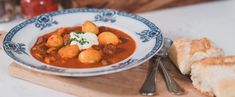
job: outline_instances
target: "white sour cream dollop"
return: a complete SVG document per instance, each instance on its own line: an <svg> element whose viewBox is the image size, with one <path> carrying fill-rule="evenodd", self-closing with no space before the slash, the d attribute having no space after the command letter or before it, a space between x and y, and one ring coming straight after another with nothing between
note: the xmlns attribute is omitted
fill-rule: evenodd
<svg viewBox="0 0 235 97"><path fill-rule="evenodd" d="M70 45L76 45L78 46L80 50L89 48L94 45L98 45L99 44L98 39L96 35L96 34L89 32L84 32L86 33L81 32L77 33L78 32L71 32L70 35Z"/></svg>

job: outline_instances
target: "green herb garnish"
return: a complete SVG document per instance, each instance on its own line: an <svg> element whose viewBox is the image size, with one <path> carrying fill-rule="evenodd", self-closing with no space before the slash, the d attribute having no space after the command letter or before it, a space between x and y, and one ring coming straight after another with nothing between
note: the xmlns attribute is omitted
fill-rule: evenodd
<svg viewBox="0 0 235 97"><path fill-rule="evenodd" d="M73 39L70 39L69 43L71 44L72 41L74 41L78 42L79 40L75 38L71 38Z"/></svg>
<svg viewBox="0 0 235 97"><path fill-rule="evenodd" d="M81 44L82 45L87 44L85 43L89 43L89 41L83 37L78 34L84 34L86 32L75 31L77 32L73 31L75 34L72 34L77 38L74 38L70 39L69 43L71 44L71 42L75 41Z"/></svg>
<svg viewBox="0 0 235 97"><path fill-rule="evenodd" d="M87 44L85 43L89 43L89 41L87 39L83 38L82 38L78 40L77 38L73 38L71 39L70 39L69 43L71 44L72 41L75 41L81 44L82 45Z"/></svg>
<svg viewBox="0 0 235 97"><path fill-rule="evenodd" d="M78 38L79 38L81 37L77 34L73 34Z"/></svg>
<svg viewBox="0 0 235 97"><path fill-rule="evenodd" d="M84 34L86 32L76 31L74 32L77 34Z"/></svg>
<svg viewBox="0 0 235 97"><path fill-rule="evenodd" d="M89 43L89 41L84 38L81 38L78 42L82 45L86 44L84 43Z"/></svg>

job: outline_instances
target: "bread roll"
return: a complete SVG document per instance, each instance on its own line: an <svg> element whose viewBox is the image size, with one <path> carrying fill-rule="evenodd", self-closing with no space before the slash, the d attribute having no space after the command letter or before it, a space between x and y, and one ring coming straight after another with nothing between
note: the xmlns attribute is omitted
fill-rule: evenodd
<svg viewBox="0 0 235 97"><path fill-rule="evenodd" d="M224 57L214 57L206 58L200 61L193 63L191 66L192 71L191 72L191 78L193 82L194 87L201 91L201 92L206 93L212 96L221 97L235 97L235 56L228 56Z"/></svg>
<svg viewBox="0 0 235 97"><path fill-rule="evenodd" d="M173 44L170 48L169 51L169 56L176 66L178 67L182 74L189 74L191 70L190 69L191 64L196 61L198 61L204 58L209 57L221 56L224 55L223 51L222 49L217 47L213 44L207 38L197 39L192 40L181 38L182 39L175 40Z"/></svg>

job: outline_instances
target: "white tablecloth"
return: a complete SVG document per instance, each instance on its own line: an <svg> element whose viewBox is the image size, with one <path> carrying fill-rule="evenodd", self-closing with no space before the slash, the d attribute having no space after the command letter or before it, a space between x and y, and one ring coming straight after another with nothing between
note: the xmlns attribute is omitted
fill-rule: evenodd
<svg viewBox="0 0 235 97"><path fill-rule="evenodd" d="M219 46L222 46L227 54L235 54L235 44L227 45L230 41L235 39L230 39L235 37L235 1L231 0L226 1L219 1L201 4L190 6L174 8L151 12L139 14L144 17L155 23L161 29L165 36L172 38L181 37L175 33L185 33L189 35L186 36L193 37L199 37L207 35L203 33L211 32L209 33L215 33L207 37L217 40L215 38L221 37L224 41L220 41L218 41ZM0 97L73 97L73 96L59 92L30 83L26 81L20 80L9 76L8 71L8 65L13 61L6 56L2 50L0 50ZM18 19L8 23L4 24L0 24L0 30L7 31L11 29L11 28L22 20ZM222 33L229 34L232 38L225 38L222 36L216 36L216 33ZM227 40L227 44L223 42ZM201 34L197 34L198 31ZM191 35L190 33L195 33Z"/></svg>

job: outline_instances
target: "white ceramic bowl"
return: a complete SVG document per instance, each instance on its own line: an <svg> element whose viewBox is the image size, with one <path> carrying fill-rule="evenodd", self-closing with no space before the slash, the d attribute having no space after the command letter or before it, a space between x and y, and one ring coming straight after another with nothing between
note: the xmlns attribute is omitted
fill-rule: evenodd
<svg viewBox="0 0 235 97"><path fill-rule="evenodd" d="M44 14L31 19L27 20L23 22L11 29L5 37L3 41L3 48L7 55L13 59L19 64L28 68L41 72L55 75L66 76L92 76L99 75L108 74L125 70L135 67L146 61L154 55L161 49L163 42L163 37L161 32L159 28L155 26L156 25L142 17L132 14L118 11L110 9L87 9L73 9L65 10ZM64 68L53 66L48 65L37 60L31 55L30 50L33 45L38 37L45 34L55 30L56 29L62 27L67 27L80 25L87 20L93 21L96 25L101 26L107 26L118 29L124 32L130 36L135 40L136 44L136 49L132 55L124 60L117 63L106 66L94 68L87 68L81 69L73 68L75 69L68 68Z"/></svg>

